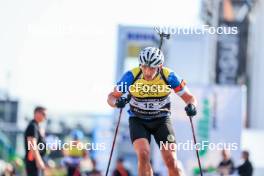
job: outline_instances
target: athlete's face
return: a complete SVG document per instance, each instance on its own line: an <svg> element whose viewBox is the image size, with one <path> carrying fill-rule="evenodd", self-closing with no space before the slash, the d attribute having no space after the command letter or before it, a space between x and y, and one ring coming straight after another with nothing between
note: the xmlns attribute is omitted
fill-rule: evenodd
<svg viewBox="0 0 264 176"><path fill-rule="evenodd" d="M155 77L157 73L158 69L158 67L151 67L143 65L142 64L141 68L143 75L144 79L147 80L153 80Z"/></svg>

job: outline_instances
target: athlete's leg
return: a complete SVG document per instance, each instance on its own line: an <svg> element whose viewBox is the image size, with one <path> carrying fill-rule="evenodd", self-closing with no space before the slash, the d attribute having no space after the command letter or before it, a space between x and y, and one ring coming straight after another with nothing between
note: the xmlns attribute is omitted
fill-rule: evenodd
<svg viewBox="0 0 264 176"><path fill-rule="evenodd" d="M141 176L151 176L154 174L153 173L150 162L150 140L151 135L149 131L146 128L143 121L142 120L135 117L131 117L129 120L130 137L134 147L138 160L138 175Z"/></svg>
<svg viewBox="0 0 264 176"><path fill-rule="evenodd" d="M180 170L177 165L176 150L177 150L176 146L175 135L172 126L171 119L168 117L160 120L158 124L155 128L154 137L161 151L162 156L169 173L169 176L180 176Z"/></svg>
<svg viewBox="0 0 264 176"><path fill-rule="evenodd" d="M138 138L140 139L136 139L133 143L134 148L137 155L138 161L138 175L141 176L152 176L153 174L153 173L150 162L150 148L149 141L145 138Z"/></svg>
<svg viewBox="0 0 264 176"><path fill-rule="evenodd" d="M161 151L162 156L165 163L168 169L169 175L170 176L182 176L181 172L177 164L176 150L174 148L176 147L172 145L177 145L173 143L169 143L171 144L167 144L173 147L163 148Z"/></svg>

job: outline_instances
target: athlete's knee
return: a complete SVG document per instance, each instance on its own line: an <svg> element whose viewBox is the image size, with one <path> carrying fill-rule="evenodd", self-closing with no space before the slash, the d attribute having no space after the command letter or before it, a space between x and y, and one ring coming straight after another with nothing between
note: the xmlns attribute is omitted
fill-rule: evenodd
<svg viewBox="0 0 264 176"><path fill-rule="evenodd" d="M147 149L142 149L137 152L138 158L140 162L149 162L150 160L150 151Z"/></svg>
<svg viewBox="0 0 264 176"><path fill-rule="evenodd" d="M176 158L175 158L172 156L167 156L165 160L165 163L169 169L177 169L177 162Z"/></svg>

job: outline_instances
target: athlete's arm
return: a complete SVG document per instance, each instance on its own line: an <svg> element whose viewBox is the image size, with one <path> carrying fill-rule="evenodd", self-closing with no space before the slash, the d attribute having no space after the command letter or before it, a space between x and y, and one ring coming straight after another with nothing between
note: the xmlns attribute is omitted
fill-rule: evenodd
<svg viewBox="0 0 264 176"><path fill-rule="evenodd" d="M196 99L191 93L188 89L189 88L185 87L184 93L180 96L183 101L188 105L189 104L193 104L196 108L197 104L197 100Z"/></svg>

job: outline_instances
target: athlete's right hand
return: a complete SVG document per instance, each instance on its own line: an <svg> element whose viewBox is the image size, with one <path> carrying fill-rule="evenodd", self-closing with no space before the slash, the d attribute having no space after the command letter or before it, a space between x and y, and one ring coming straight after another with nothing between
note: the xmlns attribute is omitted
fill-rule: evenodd
<svg viewBox="0 0 264 176"><path fill-rule="evenodd" d="M127 98L123 97L121 97L117 99L115 103L116 107L119 108L124 108L127 102L128 102Z"/></svg>

